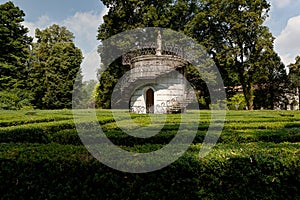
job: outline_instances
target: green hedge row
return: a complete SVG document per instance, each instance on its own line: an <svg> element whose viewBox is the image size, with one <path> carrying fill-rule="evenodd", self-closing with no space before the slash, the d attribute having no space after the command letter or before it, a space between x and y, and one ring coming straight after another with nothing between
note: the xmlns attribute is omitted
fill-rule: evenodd
<svg viewBox="0 0 300 200"><path fill-rule="evenodd" d="M281 143L282 142L300 142L300 128L282 128L280 129L270 129L266 130L258 129L233 130L224 130L219 140L219 142L224 143L233 143L231 142L237 143L258 142L258 141L267 142Z"/></svg>
<svg viewBox="0 0 300 200"><path fill-rule="evenodd" d="M20 142L35 143L45 143L56 142L64 144L81 144L79 137L74 135L78 135L75 129L75 125L73 119L69 120L54 121L50 121L37 123L26 124L14 126L4 127L0 128L0 143ZM111 118L106 118L99 121L99 125L100 124L110 123L115 120ZM72 132L69 131L62 133L64 130L68 130L72 128L74 134L73 134L69 136L64 134L66 133L68 134Z"/></svg>
<svg viewBox="0 0 300 200"><path fill-rule="evenodd" d="M31 143L43 143L43 144L55 142L56 143L62 144L81 145L82 143L73 123L70 121L63 121L59 122L52 122L45 124L34 124L0 129L0 142L5 143L15 142L16 143L24 142ZM217 143L238 143L257 142L259 141L279 143L284 142L300 142L300 128L286 128L284 129L276 129L264 130L256 129L234 130L225 130L224 129ZM115 145L130 146L148 144L167 144L174 138L177 133L177 129L173 127L173 129L168 126L155 136L145 139L133 137L119 130L105 130L106 137L110 139ZM103 141L103 136L96 136L86 131L86 141L102 143ZM202 131L198 131L193 143L202 143L206 133L206 130ZM184 130L188 133L189 130Z"/></svg>
<svg viewBox="0 0 300 200"><path fill-rule="evenodd" d="M20 125L33 123L46 122L54 121L67 120L71 120L73 119L73 115L71 110L46 110L48 111L42 110L31 110L17 111L5 110L7 111L2 110L1 112L0 121L0 127L4 127Z"/></svg>
<svg viewBox="0 0 300 200"><path fill-rule="evenodd" d="M47 143L51 142L49 135L60 131L66 129L70 129L75 128L75 126L72 120L66 120L68 121L50 122L39 123L35 124L21 125L13 127L9 127L1 128L0 131L0 142L7 142L5 143L14 142L19 142L40 143Z"/></svg>
<svg viewBox="0 0 300 200"><path fill-rule="evenodd" d="M53 117L49 118L33 119L16 120L5 120L0 121L0 127L4 127L15 126L29 124L39 123L48 122L52 122L66 120L70 120L70 118L62 117L58 117L52 118Z"/></svg>
<svg viewBox="0 0 300 200"><path fill-rule="evenodd" d="M158 171L142 174L133 174L120 172L107 167L96 160L81 146L75 146L51 144L44 145L36 144L1 144L0 162L1 166L0 170L1 190L1 199L273 199L300 199L300 154L299 149L300 143L284 143L280 144L268 143L250 143L241 145L232 144L228 145L220 144L205 158L199 159L198 154L200 145L193 145L186 154L174 163ZM143 151L143 147L139 146L132 149Z"/></svg>

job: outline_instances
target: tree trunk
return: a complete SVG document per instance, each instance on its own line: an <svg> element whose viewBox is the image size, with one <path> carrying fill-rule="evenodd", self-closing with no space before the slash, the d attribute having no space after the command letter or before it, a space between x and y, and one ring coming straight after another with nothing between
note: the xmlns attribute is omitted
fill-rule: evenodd
<svg viewBox="0 0 300 200"><path fill-rule="evenodd" d="M253 98L254 100L253 92L253 88L251 83L247 83L249 84L243 84L244 86L243 85L243 90L245 98L246 103L247 105L247 109L249 110L253 110L254 106L253 105Z"/></svg>
<svg viewBox="0 0 300 200"><path fill-rule="evenodd" d="M240 78L240 82L242 85L243 92L245 99L247 107L247 110L253 110L253 98L254 100L253 91L253 87L251 82L249 81L247 82L245 77L243 73L244 72L240 72L239 74Z"/></svg>

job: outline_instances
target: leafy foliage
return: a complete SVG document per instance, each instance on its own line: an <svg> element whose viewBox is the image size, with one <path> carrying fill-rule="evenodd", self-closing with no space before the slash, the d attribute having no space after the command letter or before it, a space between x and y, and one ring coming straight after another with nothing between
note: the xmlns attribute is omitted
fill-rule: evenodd
<svg viewBox="0 0 300 200"><path fill-rule="evenodd" d="M289 91L289 80L288 76L286 72L285 65L281 61L279 56L275 53L271 51L272 52L264 52L262 59L261 57L262 70L264 73L259 74L255 77L255 81L256 85L255 84L254 99L254 105L256 109L261 109L261 108L273 110L275 103L280 101Z"/></svg>
<svg viewBox="0 0 300 200"><path fill-rule="evenodd" d="M155 172L140 174L133 174L120 172L107 167L93 158L82 144L74 127L71 110L37 110L33 113L26 111L4 111L0 118L0 150L1 169L0 178L3 191L3 198L12 199L23 197L27 199L68 198L79 198L96 199L100 196L112 199L135 199L139 198L162 199L197 199L201 198L214 199L237 199L244 198L267 199L294 199L300 197L298 186L300 182L299 143L300 114L295 111L280 112L276 111L228 111L227 120L219 142L206 158L199 159L198 154L211 118L209 111L200 111L201 118L197 135L193 143L185 154L175 162L167 167ZM149 152L164 147L176 134L182 117L176 114L168 115L165 126L158 135L144 140L131 137L120 130L114 120L111 110L99 110L96 115L107 137L117 145L125 150L138 153ZM131 117L136 123L143 124L149 120L149 116L132 114ZM189 112L185 115L190 115L189 124L184 131L188 131L189 127L193 125L193 115L198 115L198 112ZM118 118L126 123L126 119L122 114L123 110Z"/></svg>
<svg viewBox="0 0 300 200"><path fill-rule="evenodd" d="M203 7L201 12L197 13L193 19L186 25L186 33L195 38L205 46L213 57L222 75L226 86L234 86L241 85L242 87L248 109L253 109L254 91L254 86L259 76L267 73L266 68L273 70L273 66L264 60L265 52L273 52L273 38L267 27L262 25L267 16L270 6L268 2L259 0L251 1L240 1L226 0L218 1L202 0Z"/></svg>
<svg viewBox="0 0 300 200"><path fill-rule="evenodd" d="M36 29L36 34L37 42L33 44L33 54L34 54L32 63L30 67L30 76L31 84L30 86L34 95L34 104L37 108L48 109L71 108L72 104L72 94L73 90L80 89L80 83L82 82L82 78L80 69L80 65L83 59L81 50L75 46L73 41L74 37L72 33L65 28L55 24L43 30ZM78 78L77 82L79 83L78 88L73 88L76 77Z"/></svg>
<svg viewBox="0 0 300 200"><path fill-rule="evenodd" d="M197 9L197 1L191 0L187 1L183 0L178 1L166 0L168 1L148 0L144 1L138 0L123 1L119 0L113 1L107 0L102 1L104 5L110 8L108 14L104 16L104 23L99 26L98 33L98 40L103 41L112 36L127 30L130 30L135 28L152 27L170 28L178 31L184 31L184 26L191 18ZM96 103L97 107L108 108L110 107L111 92L119 79L129 69L122 65L121 59L117 59L114 63L104 63L105 66L110 65L104 73L103 71L99 79L100 85L98 90L99 94ZM102 53L105 47L101 46L99 52ZM105 54L100 56L106 56Z"/></svg>
<svg viewBox="0 0 300 200"><path fill-rule="evenodd" d="M123 66L121 63L121 59L118 59L110 65L104 72L100 69L98 73L99 83L96 88L97 92L95 93L97 93L95 101L97 109L98 108L111 108L111 95L113 91L114 87L122 76L128 69L128 68ZM100 75L101 72L101 77Z"/></svg>
<svg viewBox="0 0 300 200"><path fill-rule="evenodd" d="M174 30L183 32L187 35L195 39L205 47L214 60L222 75L224 82L227 87L229 96L233 96L235 91L229 90L235 86L242 86L247 106L248 109L259 108L273 108L274 104L284 92L282 82L287 79L284 67L275 51L274 53L273 44L274 39L267 27L263 25L267 17L270 9L270 5L267 0L243 1L224 0L220 1L207 0L197 1L190 0L170 1L161 1L163 2L133 0L126 2L117 0L113 1L108 1L104 0L103 4L110 8L109 12L104 18L104 23L99 26L98 33L98 39L102 41L114 35L123 31L140 27L157 27L170 28ZM101 76L99 93L100 93L99 105L106 105L100 107L108 107L110 99L110 92L119 77L127 70L119 62L111 64L114 66ZM195 73L191 70L187 70L187 77L190 77L191 83L201 96L206 99L206 109L209 104L209 95L207 91L206 86L201 77L194 77ZM261 94L268 91L269 97L267 102L263 102L264 95Z"/></svg>
<svg viewBox="0 0 300 200"><path fill-rule="evenodd" d="M26 80L28 75L27 62L30 55L29 53L29 49L32 39L32 38L27 36L28 30L21 24L24 20L25 13L17 7L10 1L0 5L0 65L0 90L7 90L15 88L26 88L27 83Z"/></svg>
<svg viewBox="0 0 300 200"><path fill-rule="evenodd" d="M291 64L288 66L290 70L289 76L292 83L293 87L300 87L300 56L297 56L295 60L295 63Z"/></svg>
<svg viewBox="0 0 300 200"><path fill-rule="evenodd" d="M245 99L243 94L237 94L232 97L230 98L229 99L227 102L229 109L237 110L241 110L245 109L246 105Z"/></svg>
<svg viewBox="0 0 300 200"><path fill-rule="evenodd" d="M31 104L32 96L28 91L24 91L20 89L16 88L9 91L5 90L0 91L0 110L4 109L5 110L18 110L26 108L33 108Z"/></svg>
<svg viewBox="0 0 300 200"><path fill-rule="evenodd" d="M32 38L27 36L28 30L21 24L24 20L25 13L17 7L11 1L0 5L0 43L1 47L0 54L0 76L1 104L0 109L19 109L25 106L29 106L33 105L37 108L47 109L64 108L71 108L72 92L81 89L82 77L79 70L83 58L80 50L73 43L74 35L64 27L60 27L55 24L44 30L36 30L37 43L32 44ZM78 84L73 88L76 76ZM81 99L75 99L75 101L81 101Z"/></svg>

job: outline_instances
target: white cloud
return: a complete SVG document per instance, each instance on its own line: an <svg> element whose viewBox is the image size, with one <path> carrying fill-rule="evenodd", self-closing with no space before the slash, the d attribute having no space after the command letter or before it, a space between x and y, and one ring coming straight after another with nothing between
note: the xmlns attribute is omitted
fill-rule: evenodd
<svg viewBox="0 0 300 200"><path fill-rule="evenodd" d="M22 23L23 25L29 29L29 31L28 35L32 37L36 36L35 35L35 30L37 27L34 23L28 22L27 23L26 21Z"/></svg>
<svg viewBox="0 0 300 200"><path fill-rule="evenodd" d="M75 37L75 44L82 50L84 58L82 65L82 71L84 76L84 80L96 79L96 70L100 65L100 60L99 56L97 52L97 47L99 43L96 38L99 25L103 22L103 16L108 13L109 8L104 8L100 14L93 12L77 12L73 15L60 22L56 22L52 20L47 16L42 16L35 22L29 22L25 21L23 24L29 29L29 35L34 38L35 34L35 28L43 29L50 26L55 23L61 26L66 26L68 30L74 33Z"/></svg>
<svg viewBox="0 0 300 200"><path fill-rule="evenodd" d="M72 16L64 20L62 24L67 27L67 29L74 33L75 37L75 42L77 46L81 49L83 53L84 59L81 66L82 71L84 80L96 79L96 70L100 65L99 56L97 53L97 48L99 41L96 40L98 26L103 22L102 16L97 14L93 12L86 12L82 13L78 12Z"/></svg>
<svg viewBox="0 0 300 200"><path fill-rule="evenodd" d="M44 15L40 17L39 16L37 23L38 26L43 27L47 26L52 21L49 16L45 15Z"/></svg>
<svg viewBox="0 0 300 200"><path fill-rule="evenodd" d="M296 56L300 54L300 15L289 19L287 25L278 37L276 38L275 43L275 49L279 54L286 65L290 64L290 63L294 62Z"/></svg>
<svg viewBox="0 0 300 200"><path fill-rule="evenodd" d="M79 46L83 46L86 48L94 48L95 44L97 44L97 40L96 39L98 26L102 23L102 16L96 14L92 12L87 12L83 13L77 12L75 15L63 21L63 25L67 27L70 31L74 33L75 37L75 41Z"/></svg>
<svg viewBox="0 0 300 200"><path fill-rule="evenodd" d="M72 16L64 20L63 19L62 25L66 26L70 31L74 33L75 37L75 42L79 47L83 47L87 51L89 51L95 48L96 45L97 47L99 42L98 42L96 38L97 36L97 32L99 25L103 23L103 16L108 12L108 8L103 8L103 9L100 14L98 14L92 11L90 12L77 12Z"/></svg>
<svg viewBox="0 0 300 200"><path fill-rule="evenodd" d="M29 29L29 31L28 35L34 38L35 36L35 31L37 28L42 29L43 29L49 26L53 23L49 17L45 15L41 16L40 16L36 22L29 22L25 21L24 20L23 25Z"/></svg>
<svg viewBox="0 0 300 200"><path fill-rule="evenodd" d="M84 76L84 80L96 79L96 71L100 66L100 58L97 52L97 48L100 42L96 39L98 31L97 31L100 24L103 23L103 16L107 14L108 10L107 8L104 8L100 14L93 12L85 12L83 13L79 12L75 13L75 15L68 18L63 21L63 25L67 27L70 31L74 33L75 37L75 42L77 46L83 50L84 60L82 64L82 71Z"/></svg>
<svg viewBox="0 0 300 200"><path fill-rule="evenodd" d="M89 80L93 79L96 80L97 78L97 72L99 68L100 70L100 57L96 50L92 50L91 52L85 53L84 54L84 59L81 67L83 74L83 80Z"/></svg>

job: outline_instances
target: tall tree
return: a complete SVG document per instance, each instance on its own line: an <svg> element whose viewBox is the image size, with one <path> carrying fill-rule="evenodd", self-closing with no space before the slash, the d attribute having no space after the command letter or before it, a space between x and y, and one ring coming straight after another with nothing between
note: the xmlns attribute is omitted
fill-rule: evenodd
<svg viewBox="0 0 300 200"><path fill-rule="evenodd" d="M265 52L274 52L273 47L273 36L263 24L268 16L270 5L267 0L219 0L221 1L207 0L196 1L192 0L170 0L162 1L144 0L146 1L136 0L123 1L121 0L103 0L103 3L110 8L109 12L104 18L104 23L99 27L98 34L98 39L102 41L116 34L126 30L141 27L149 27L153 26L166 28L170 28L176 31L181 31L190 37L194 38L206 48L208 52L213 58L223 78L225 85L230 88L241 84L248 109L253 109L255 84L261 80L259 77L263 74L266 75L272 71L276 71L280 64L268 63L264 60ZM122 64L113 62L114 68L108 69L110 76L102 76L100 80L100 91L102 97L106 97L112 89L115 82L121 75L124 71L120 70ZM198 90L203 90L203 81L198 78L193 77L193 81L192 85L199 86ZM193 76L192 70L188 71L188 78ZM120 71L111 76L116 69ZM104 86L101 82L108 83Z"/></svg>
<svg viewBox="0 0 300 200"><path fill-rule="evenodd" d="M261 68L264 73L258 74L255 78L255 89L254 96L255 94L254 103L256 109L265 108L273 110L276 103L280 101L286 93L289 87L289 79L285 67L277 53L273 51L266 51L261 55L263 55L260 59Z"/></svg>
<svg viewBox="0 0 300 200"><path fill-rule="evenodd" d="M0 67L0 89L2 90L6 89L8 90L16 88L24 89L26 87L27 73L27 63L29 56L29 49L32 39L31 37L27 36L28 30L21 24L24 20L25 13L20 9L14 5L11 1L0 5Z"/></svg>
<svg viewBox="0 0 300 200"><path fill-rule="evenodd" d="M263 52L272 50L273 46L273 38L267 27L263 26L265 20L270 7L269 3L265 0L222 0L218 1L210 0L203 0L201 10L189 23L186 27L186 33L195 38L205 46L213 57L225 81L226 86L235 85L239 84L242 86L246 102L248 109L253 109L254 89L255 77L260 74L267 72L262 70L260 62Z"/></svg>
<svg viewBox="0 0 300 200"><path fill-rule="evenodd" d="M185 25L194 15L198 9L197 0L163 0L165 1L157 0L130 0L126 1L122 0L102 0L103 4L110 8L108 14L104 16L104 23L101 24L98 30L98 40L102 41L112 36L127 30L146 27L153 27L170 28L177 31L183 31ZM102 73L101 78L99 75L100 86L99 84L98 91L99 95L97 95L98 99L96 100L98 107L109 108L110 104L110 98L112 90L119 79L129 68L122 66L121 59L117 59L116 61L110 64L106 71Z"/></svg>
<svg viewBox="0 0 300 200"><path fill-rule="evenodd" d="M293 87L300 87L300 56L297 56L295 59L295 63L293 63L289 65L288 64L289 70L289 76L291 81L293 85Z"/></svg>
<svg viewBox="0 0 300 200"><path fill-rule="evenodd" d="M122 0L102 0L104 5L110 8L108 14L104 16L104 23L101 24L98 30L98 39L103 40L109 38L109 37L124 31L136 28L149 27L155 27L170 28L174 30L183 30L185 25L193 16L197 12L198 8L197 4L197 0L129 0L126 1Z"/></svg>
<svg viewBox="0 0 300 200"><path fill-rule="evenodd" d="M73 87L76 77L81 79L77 81L81 82L82 76L80 75L77 77L77 73L80 73L80 65L83 59L82 53L80 49L76 47L73 41L74 38L73 33L66 29L66 27L61 27L55 24L43 30L36 29L36 34L37 42L33 44L33 52L34 56L32 64L30 68L31 82L32 90L35 96L34 104L39 108L46 109L51 109L72 108L72 97Z"/></svg>
<svg viewBox="0 0 300 200"><path fill-rule="evenodd" d="M288 65L289 69L289 77L291 84L290 88L293 93L294 91L295 95L298 91L299 98L300 100L300 95L299 91L300 87L300 56L297 56L295 59L295 63Z"/></svg>

